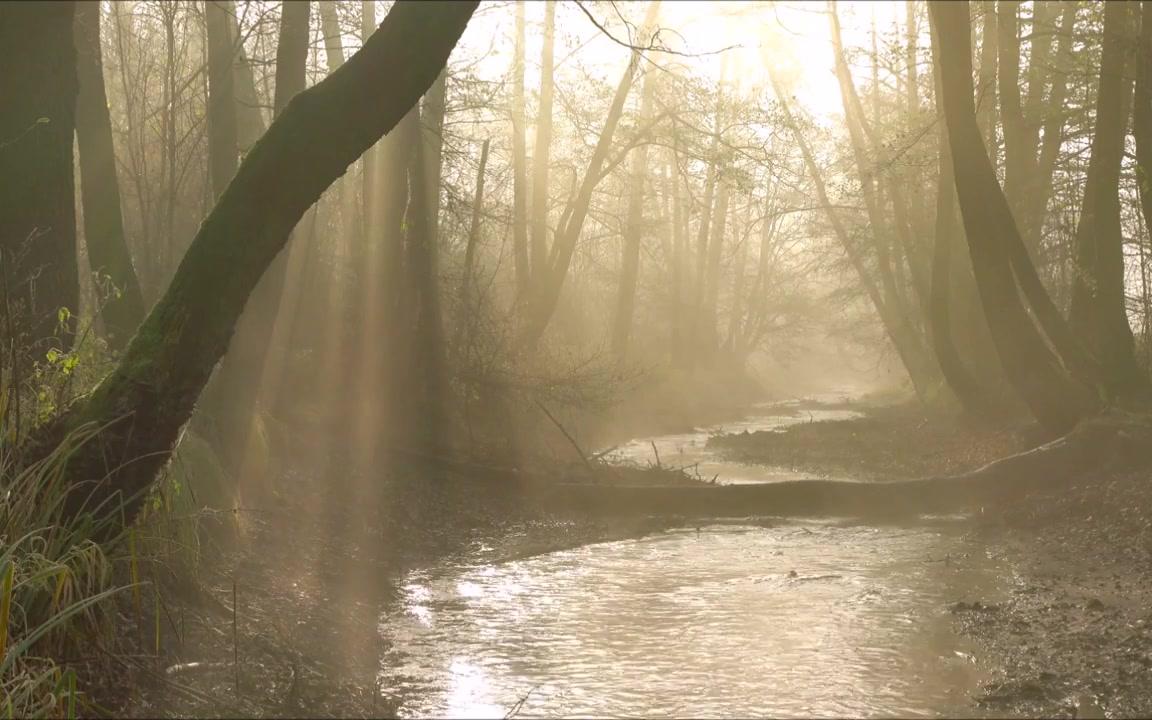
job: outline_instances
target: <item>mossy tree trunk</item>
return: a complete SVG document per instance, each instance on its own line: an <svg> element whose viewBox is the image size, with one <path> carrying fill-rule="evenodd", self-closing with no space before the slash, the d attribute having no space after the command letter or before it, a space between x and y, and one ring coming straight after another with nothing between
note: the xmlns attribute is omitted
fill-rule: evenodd
<svg viewBox="0 0 1152 720"><path fill-rule="evenodd" d="M31 441L29 458L50 452L66 432L90 423L103 427L98 438L71 455L66 475L75 488L67 508L73 514L120 495L125 502L124 518L133 519L144 494L168 458L213 369L226 350L245 303L265 270L284 246L294 226L328 186L411 109L438 76L478 3L423 3L400 0L365 46L327 79L294 98L248 155L198 232L164 296L151 311L116 368L90 395L77 403L51 427L42 429Z"/></svg>

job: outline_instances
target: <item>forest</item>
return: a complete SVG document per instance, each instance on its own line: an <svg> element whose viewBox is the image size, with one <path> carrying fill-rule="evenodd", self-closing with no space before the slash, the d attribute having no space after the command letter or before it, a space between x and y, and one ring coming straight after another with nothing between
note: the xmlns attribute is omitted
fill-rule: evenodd
<svg viewBox="0 0 1152 720"><path fill-rule="evenodd" d="M0 713L8 717L1145 717L1152 713L1152 30L1152 0L855 0L674 2L655 0L27 0L0 3L0 482Z"/></svg>

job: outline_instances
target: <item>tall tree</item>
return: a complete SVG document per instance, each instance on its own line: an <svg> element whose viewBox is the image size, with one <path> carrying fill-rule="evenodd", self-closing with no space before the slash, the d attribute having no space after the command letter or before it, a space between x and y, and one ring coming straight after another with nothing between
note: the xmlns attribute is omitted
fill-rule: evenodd
<svg viewBox="0 0 1152 720"><path fill-rule="evenodd" d="M644 224L645 179L648 174L648 145L644 143L633 151L629 176L628 203L625 222L621 268L616 307L611 336L611 351L619 357L625 356L632 328L635 298L639 272L640 254ZM638 129L646 126L651 118L656 79L653 71L645 74L637 123Z"/></svg>
<svg viewBox="0 0 1152 720"><path fill-rule="evenodd" d="M1131 78L1125 73L1132 46L1130 32L1133 5L1125 3L1106 3L1099 87L1096 100L1095 125L1080 217L1076 233L1076 272L1073 288L1070 316L1074 330L1084 339L1103 367L1105 385L1113 395L1121 396L1148 392L1148 384L1135 359L1132 333L1128 322L1124 281L1123 236L1120 213L1119 184L1132 88Z"/></svg>
<svg viewBox="0 0 1152 720"><path fill-rule="evenodd" d="M990 401L985 389L965 364L956 344L952 328L951 297L953 253L959 244L955 185L941 96L939 67L934 67L935 94L939 137L936 212L930 295L928 306L929 334L936 357L946 382L965 411L972 414L983 414L989 409ZM933 48L934 55L939 55L934 35Z"/></svg>
<svg viewBox="0 0 1152 720"><path fill-rule="evenodd" d="M61 307L77 313L79 301L73 166L74 113L77 94L76 55L73 40L74 3L11 2L0 5L0 42L6 50L0 64L0 169L0 263L9 303L6 334L11 342L21 341L37 360L54 339L65 349L72 345L71 322L58 329L58 312Z"/></svg>
<svg viewBox="0 0 1152 720"><path fill-rule="evenodd" d="M981 41L979 53L979 79L977 103L977 111L978 123L987 146L992 149L992 162L996 165L996 133L997 59L998 55L997 40L997 17L995 0L981 0L982 18L980 34Z"/></svg>
<svg viewBox="0 0 1152 720"><path fill-rule="evenodd" d="M201 226L164 297L154 306L114 371L89 395L30 441L28 458L43 456L63 440L65 433L81 426L100 427L99 437L75 449L68 457L66 478L75 488L67 510L76 513L117 497L126 500L122 516L131 522L158 470L164 465L213 368L223 354L246 299L307 208L376 140L393 128L433 83L476 7L476 2L427 3L398 1L370 41L336 73L298 96L245 158L235 178Z"/></svg>
<svg viewBox="0 0 1152 720"><path fill-rule="evenodd" d="M531 273L535 281L543 282L547 281L547 269L549 253L548 233L549 225L549 169L552 138L554 82L553 76L555 15L556 3L545 3L545 11L541 57L541 78L533 156L532 191L530 216L531 220L531 246L530 255Z"/></svg>
<svg viewBox="0 0 1152 720"><path fill-rule="evenodd" d="M1006 246L1015 243L1022 247L1022 240L980 135L973 98L968 2L930 3L930 16L939 54L935 59L940 73L941 94L958 198L974 272L984 310L1005 375L1040 423L1054 432L1063 432L1097 409L1098 403L1092 390L1069 379L1030 318L1020 298L1013 272L1013 260Z"/></svg>
<svg viewBox="0 0 1152 720"><path fill-rule="evenodd" d="M525 34L525 0L516 0L515 38L514 43L512 105L513 181L513 255L517 292L523 297L528 289L530 273L528 239L528 190L524 82L525 69L524 56ZM548 12L554 12L549 4Z"/></svg>
<svg viewBox="0 0 1152 720"><path fill-rule="evenodd" d="M291 99L306 88L306 73L310 31L309 24L311 3L307 0L285 0L282 5L275 71L274 117L278 115L284 110Z"/></svg>
<svg viewBox="0 0 1152 720"><path fill-rule="evenodd" d="M77 74L79 90L76 102L76 136L79 158L85 243L92 273L109 278L114 288L102 301L100 310L106 337L110 346L119 349L126 345L144 316L145 308L140 286L126 242L111 125L105 88L100 40L100 3L83 2L76 5L75 20L75 41L77 52Z"/></svg>
<svg viewBox="0 0 1152 720"><path fill-rule="evenodd" d="M233 67L233 45L230 29L230 18L235 21L230 6L221 0L207 0L205 6L205 17L207 40L209 94L207 112L210 177L214 195L218 198L223 192L234 175L238 166L237 117Z"/></svg>
<svg viewBox="0 0 1152 720"><path fill-rule="evenodd" d="M1047 51L1032 61L1032 66L1038 68L1046 57L1053 66L1051 73L1051 88L1045 98L1041 91L1041 83L1029 81L1028 118L1029 147L1035 148L1037 143L1034 133L1041 127L1043 131L1032 179L1025 200L1025 245L1034 251L1040 247L1045 215L1053 184L1053 174L1063 141L1066 115L1065 102L1067 95L1070 59L1078 4L1074 2L1063 2L1059 26L1054 31L1057 37L1055 55L1049 55ZM1034 12L1040 12L1040 8L1050 8L1050 3L1034 3ZM1038 49L1048 47L1048 42L1034 46ZM1041 73L1038 69L1034 76L1038 78Z"/></svg>
<svg viewBox="0 0 1152 720"><path fill-rule="evenodd" d="M1029 174L1030 154L1025 146L1026 132L1020 86L1021 82L1019 65L1020 49L1018 14L1021 0L999 0L996 13L998 62L998 84L1002 126L1004 138L1004 166L1005 172L1004 191L1017 222L1022 228L1024 219L1023 205L1026 179Z"/></svg>
<svg viewBox="0 0 1152 720"><path fill-rule="evenodd" d="M362 161L361 218L362 223L361 230L362 244L365 244L370 234L376 211L375 204L376 193L375 184L378 174L377 163L378 148L373 148L364 154ZM375 16L375 0L361 0L361 20L360 37L362 45L367 42L376 29Z"/></svg>
<svg viewBox="0 0 1152 720"><path fill-rule="evenodd" d="M534 271L533 293L521 336L523 346L531 347L541 338L555 311L578 242L589 210L593 191L603 177L602 170L607 159L640 58L640 50L633 49L627 66L619 82L604 121L604 125L576 194L566 208L561 225L548 255L547 264L540 272ZM644 34L650 33L659 9L659 0L649 3L643 27Z"/></svg>
<svg viewBox="0 0 1152 720"><path fill-rule="evenodd" d="M1152 0L1142 0L1141 7L1140 35L1136 60L1136 78L1133 109L1132 128L1135 144L1137 186L1145 227L1152 228Z"/></svg>

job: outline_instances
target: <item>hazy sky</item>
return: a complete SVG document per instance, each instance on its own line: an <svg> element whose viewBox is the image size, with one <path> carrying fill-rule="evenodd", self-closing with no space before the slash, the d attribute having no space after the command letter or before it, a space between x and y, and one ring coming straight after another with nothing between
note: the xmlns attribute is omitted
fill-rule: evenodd
<svg viewBox="0 0 1152 720"><path fill-rule="evenodd" d="M675 62L687 64L703 75L719 78L722 54L728 56L729 78L745 90L763 85L767 80L761 60L766 54L793 83L793 92L804 107L823 120L841 113L839 93L833 73L826 4L819 2L718 2L710 1L662 2L660 20L664 45L693 57L661 53L650 54L653 61L660 63ZM562 78L573 54L589 72L614 85L626 63L628 51L602 34L574 3L562 3L557 10L558 37L556 46L557 74ZM481 7L463 38L458 53L477 58L486 54L475 69L493 80L505 72L511 60L514 10L511 4L494 3ZM868 49L873 14L880 34L890 34L896 21L903 27L905 8L903 2L841 2L839 11L846 45ZM531 1L525 5L528 29L526 83L530 90L538 86L538 64L544 3ZM618 38L626 38L626 31L620 19L608 3L588 3L584 6ZM647 3L618 1L617 8L631 23L639 24ZM855 68L860 81L872 72L867 66Z"/></svg>

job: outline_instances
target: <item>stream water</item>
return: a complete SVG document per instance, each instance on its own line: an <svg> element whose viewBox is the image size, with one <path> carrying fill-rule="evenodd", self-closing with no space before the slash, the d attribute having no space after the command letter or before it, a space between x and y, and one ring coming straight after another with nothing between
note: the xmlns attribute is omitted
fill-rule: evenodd
<svg viewBox="0 0 1152 720"><path fill-rule="evenodd" d="M981 680L981 667L954 632L949 604L974 596L993 597L1004 592L1003 567L964 539L959 523L942 518L916 527L872 527L834 520L718 519L715 523L616 542L601 543L500 564L449 564L409 574L402 583L403 602L380 620L379 629L394 651L383 659L380 686L395 694L402 716L523 717L883 716L974 715L967 696ZM828 406L835 396L764 407L743 420L690 433L638 439L614 451L616 459L652 460L654 443L664 464L692 465L719 482L770 482L806 476L789 470L724 462L705 447L710 433L779 428L799 422L851 416L852 411Z"/></svg>

